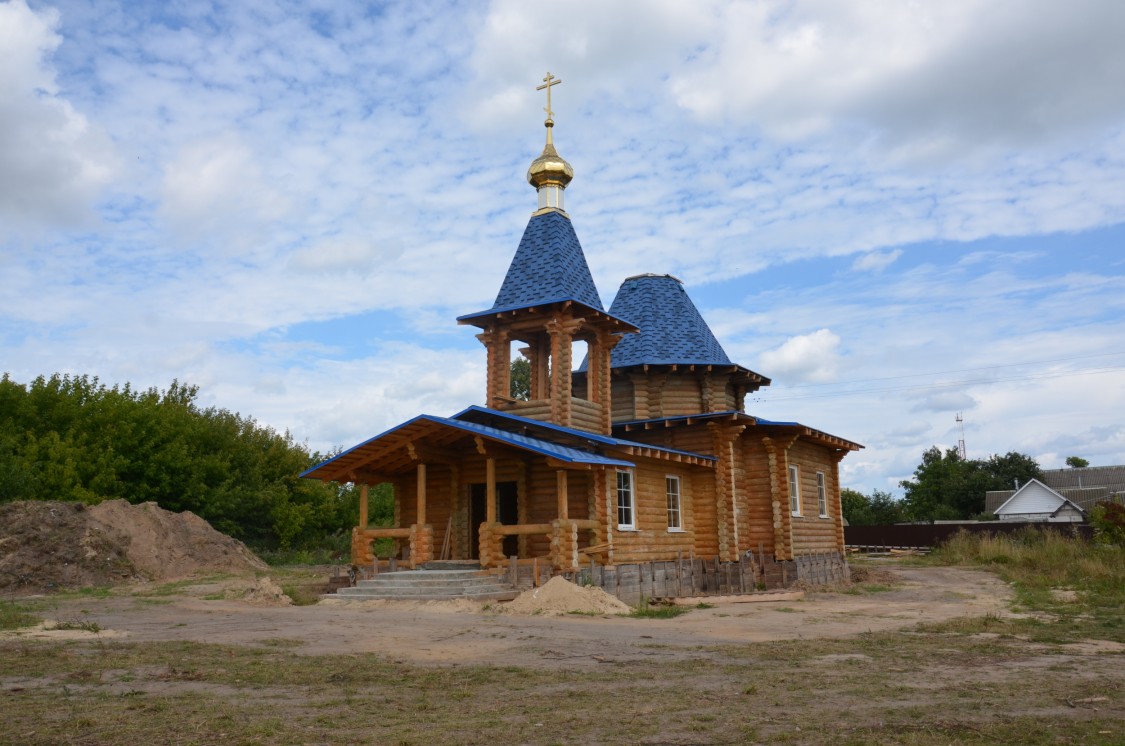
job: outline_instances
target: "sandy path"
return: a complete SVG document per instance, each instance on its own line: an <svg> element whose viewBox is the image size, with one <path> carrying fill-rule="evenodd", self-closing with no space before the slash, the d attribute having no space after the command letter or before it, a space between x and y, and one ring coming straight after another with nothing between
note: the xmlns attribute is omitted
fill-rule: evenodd
<svg viewBox="0 0 1125 746"><path fill-rule="evenodd" d="M973 570L939 567L886 567L897 578L894 590L874 594L810 593L803 600L748 604L723 604L668 620L573 616L547 617L464 611L465 604L403 605L383 602L295 607L260 607L236 601L213 601L174 596L170 603L155 604L128 597L64 601L55 612L60 618L82 618L95 622L120 640L137 641L185 640L240 645L280 638L301 642L293 650L308 654L376 652L396 661L416 663L507 664L526 666L597 665L604 660L675 659L706 655L700 648L779 640L841 637L990 612L1005 614L1011 594L1007 586L993 575Z"/></svg>

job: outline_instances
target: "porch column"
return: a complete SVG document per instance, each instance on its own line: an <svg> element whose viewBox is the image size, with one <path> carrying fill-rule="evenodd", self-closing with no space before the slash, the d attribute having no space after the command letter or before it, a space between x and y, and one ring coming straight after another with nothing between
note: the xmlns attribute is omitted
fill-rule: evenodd
<svg viewBox="0 0 1125 746"><path fill-rule="evenodd" d="M433 559L433 528L426 523L426 467L425 463L418 463L417 468L417 513L416 522L410 529L410 565L415 568Z"/></svg>
<svg viewBox="0 0 1125 746"><path fill-rule="evenodd" d="M568 519L568 479L566 469L559 469L556 472L557 480L558 518L562 520Z"/></svg>
<svg viewBox="0 0 1125 746"><path fill-rule="evenodd" d="M495 458L486 458L486 519L489 524L496 523L497 518L496 482L495 471Z"/></svg>
<svg viewBox="0 0 1125 746"><path fill-rule="evenodd" d="M365 483L360 485L359 508L359 517L358 526L362 529L366 529L369 523L368 510L369 486Z"/></svg>
<svg viewBox="0 0 1125 746"><path fill-rule="evenodd" d="M416 523L422 526L426 524L426 463L419 463L417 466L417 514Z"/></svg>

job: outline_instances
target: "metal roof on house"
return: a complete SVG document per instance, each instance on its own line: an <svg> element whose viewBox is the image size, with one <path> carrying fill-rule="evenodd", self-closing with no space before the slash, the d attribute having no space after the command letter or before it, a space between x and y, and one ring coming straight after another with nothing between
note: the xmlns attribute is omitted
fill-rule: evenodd
<svg viewBox="0 0 1125 746"><path fill-rule="evenodd" d="M604 313L604 308L588 266L580 243L569 218L559 211L551 211L531 217L491 310L496 311L544 304L561 300L572 300Z"/></svg>
<svg viewBox="0 0 1125 746"><path fill-rule="evenodd" d="M712 462L716 460L713 456L639 442L567 427L544 421L534 420L510 413L474 405L454 415L452 419L462 420L468 418L501 420L523 428L542 432L548 437L553 433L587 442L596 443L615 448L631 449L640 448L650 452L656 452L673 456L680 456Z"/></svg>
<svg viewBox="0 0 1125 746"><path fill-rule="evenodd" d="M627 278L622 284L610 308L610 314L628 321L641 329L639 334L625 336L612 352L612 367L621 367L646 364L653 365L734 365L731 361L686 292L681 281L670 275L645 274Z"/></svg>
<svg viewBox="0 0 1125 746"><path fill-rule="evenodd" d="M377 465L380 458L408 448L415 441L439 430L453 431L471 436L476 436L568 463L628 467L634 466L633 462L609 457L589 451L469 421L425 415L420 415L351 448L334 457L303 472L300 476L340 481L351 481L349 473L358 468L365 468L375 462L377 470L384 467Z"/></svg>
<svg viewBox="0 0 1125 746"><path fill-rule="evenodd" d="M726 411L674 416L614 423L614 429L625 432L691 425L698 422L708 422L724 420L762 427L775 427L784 428L791 431L796 430L801 435L828 445L849 450L863 450L863 445L815 429L794 421L770 421L741 412L732 410Z"/></svg>

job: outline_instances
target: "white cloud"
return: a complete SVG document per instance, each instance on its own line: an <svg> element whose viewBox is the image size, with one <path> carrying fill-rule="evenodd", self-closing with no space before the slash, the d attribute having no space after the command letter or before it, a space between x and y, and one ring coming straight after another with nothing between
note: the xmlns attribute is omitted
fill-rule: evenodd
<svg viewBox="0 0 1125 746"><path fill-rule="evenodd" d="M792 337L776 349L764 352L760 357L761 370L773 371L770 375L785 379L786 383L799 382L826 382L834 379L839 362L838 350L840 338L828 329L820 329L809 334Z"/></svg>
<svg viewBox="0 0 1125 746"><path fill-rule="evenodd" d="M896 261L903 254L903 250L899 249L883 252L871 252L863 254L855 259L852 264L852 269L858 271L868 271L879 272L885 269Z"/></svg>
<svg viewBox="0 0 1125 746"><path fill-rule="evenodd" d="M36 13L22 0L14 0L0 4L0 222L17 228L38 230L58 224L71 225L90 221L92 202L113 176L114 164L109 140L60 94L50 56L63 40L56 32L60 14L50 8Z"/></svg>
<svg viewBox="0 0 1125 746"><path fill-rule="evenodd" d="M771 136L789 139L825 133L861 135L866 127L914 160L959 155L982 144L1012 145L1055 140L1060 134L1115 123L1125 111L1125 98L1108 95L1125 75L1125 50L1116 37L1125 20L1125 7L1114 0L1094 0L1038 5L1033 13L1021 1L970 0L954 3L904 3L891 0L841 4L830 0L798 0L794 2L730 3L714 14L706 50L670 79L677 101L703 118L727 117L758 122Z"/></svg>
<svg viewBox="0 0 1125 746"><path fill-rule="evenodd" d="M973 397L962 391L939 391L928 395L914 406L914 411L921 411L944 412L969 410L975 407L977 402Z"/></svg>

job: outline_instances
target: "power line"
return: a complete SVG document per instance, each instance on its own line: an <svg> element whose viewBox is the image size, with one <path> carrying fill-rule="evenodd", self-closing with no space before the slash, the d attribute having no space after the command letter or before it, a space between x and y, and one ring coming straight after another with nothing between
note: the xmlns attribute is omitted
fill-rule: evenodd
<svg viewBox="0 0 1125 746"><path fill-rule="evenodd" d="M943 375L1028 366L1072 361L1100 357L1125 355L1125 350L1106 353L1099 353L1016 363L1002 364L970 368L926 372L883 377L870 378L859 380L821 383L798 384L786 387L790 389L813 388L831 386L842 386L881 381L886 381L937 375Z"/></svg>

